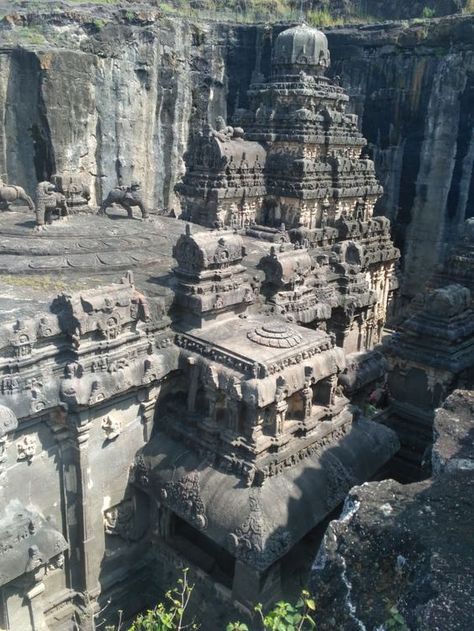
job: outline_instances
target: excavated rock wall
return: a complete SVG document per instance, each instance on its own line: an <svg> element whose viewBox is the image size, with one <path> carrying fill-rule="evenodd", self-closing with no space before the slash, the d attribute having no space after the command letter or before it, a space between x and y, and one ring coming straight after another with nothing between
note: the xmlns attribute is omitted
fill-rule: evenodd
<svg viewBox="0 0 474 631"><path fill-rule="evenodd" d="M333 63L332 72L341 77L341 82L349 92L356 112L361 118L363 135L368 139L378 174L385 191L377 210L392 219L395 243L401 249L403 274L402 293L407 299L420 291L444 253L446 244L455 239L465 219L474 214L474 132L474 16L422 22L407 28L397 24L334 31L329 36Z"/></svg>
<svg viewBox="0 0 474 631"><path fill-rule="evenodd" d="M190 124L225 113L228 80L225 63L226 55L238 46L240 63L229 62L234 83L249 83L249 72L255 53L256 30L214 25L196 25L180 20L161 20L159 26L130 26L110 23L99 30L87 30L80 24L55 27L49 34L49 42L38 45L25 44L0 51L0 115L5 122L0 131L0 174L11 183L20 184L33 194L37 182L56 173L82 173L93 191L93 202L99 202L118 182L129 183L133 179L140 180L147 197L146 202L156 209L172 209L175 202L174 187L184 172L183 156L187 146ZM69 48L56 47L53 42L59 31L67 28L71 35Z"/></svg>
<svg viewBox="0 0 474 631"><path fill-rule="evenodd" d="M16 25L4 27L10 45L0 49L0 115L5 122L0 134L0 175L33 193L38 180L50 177L54 172L79 172L85 175L93 191L93 202L99 202L112 186L140 179L149 205L156 210L180 210L173 188L184 172L184 157L191 129L207 119L214 123L217 114L231 117L236 108L247 106L246 94L253 72L269 74L272 42L283 26L274 27L204 23L152 16L130 23L112 19L98 26L92 18L67 13L60 18L41 17L40 23L46 36L44 43L15 45ZM422 288L466 217L474 215L474 16L458 16L437 20L334 29L327 32L333 60L332 75L338 75L351 96L385 192L377 210L392 219L396 244L401 248L403 272L402 294L408 299Z"/></svg>

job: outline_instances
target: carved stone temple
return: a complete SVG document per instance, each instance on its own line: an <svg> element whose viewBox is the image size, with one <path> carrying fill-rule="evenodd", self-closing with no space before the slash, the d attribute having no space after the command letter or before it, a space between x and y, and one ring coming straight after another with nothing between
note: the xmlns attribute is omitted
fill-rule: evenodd
<svg viewBox="0 0 474 631"><path fill-rule="evenodd" d="M251 109L239 112L234 127L219 119L192 132L186 158L187 170L178 188L184 220L152 214L148 222L79 212L87 195L69 185L74 213L38 232L19 210L0 215L0 270L3 276L0 329L0 627L13 631L88 631L103 623L116 624L119 608L127 620L142 608L154 605L184 567L188 567L211 631L221 629L235 607L245 617L256 602L270 603L285 592L285 584L302 556L310 564L318 531L353 486L376 477L400 447L393 429L365 418L351 402L371 389L386 371L386 360L377 349L397 283L394 270L399 255L391 240L389 220L372 214L381 191L354 115L346 112L348 96L324 74L330 59L325 35L302 24L280 34L274 43L273 70L268 82L256 76L249 92ZM456 307L445 309L442 296L430 311L433 318L464 331L471 312L466 292L454 290Z"/></svg>

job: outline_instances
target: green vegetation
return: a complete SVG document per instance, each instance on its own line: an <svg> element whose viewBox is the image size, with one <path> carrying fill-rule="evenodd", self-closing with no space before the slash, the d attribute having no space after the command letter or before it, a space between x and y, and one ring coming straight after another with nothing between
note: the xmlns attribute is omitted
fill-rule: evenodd
<svg viewBox="0 0 474 631"><path fill-rule="evenodd" d="M300 598L294 606L287 602L283 601L278 602L272 610L265 615L260 604L254 607L260 618L261 628L264 631L303 631L316 628L316 626L311 614L315 611L316 607L314 600L311 598L309 592L303 591ZM239 622L228 624L226 631L251 631L247 625Z"/></svg>
<svg viewBox="0 0 474 631"><path fill-rule="evenodd" d="M177 585L165 594L165 603L159 603L155 608L137 616L127 631L196 631L202 628L200 622L193 618L189 619L189 605L194 587L188 580L188 569L183 569L183 577L178 580ZM250 628L246 623L238 621L229 623L224 631L309 631L317 627L312 616L316 608L315 602L307 591L302 591L301 596L295 605L282 601L278 602L271 611L264 613L262 605L258 604L254 607L257 617L255 624L259 626ZM122 614L120 610L118 627L110 626L105 627L105 631L125 631L122 622ZM394 627L394 631L405 631Z"/></svg>
<svg viewBox="0 0 474 631"><path fill-rule="evenodd" d="M16 27L14 32L19 42L22 43L34 45L40 45L45 44L47 40L44 35L38 27L32 26L25 27Z"/></svg>
<svg viewBox="0 0 474 631"><path fill-rule="evenodd" d="M92 22L92 23L96 29L100 31L101 30L106 26L107 22L107 21L101 18L95 18Z"/></svg>
<svg viewBox="0 0 474 631"><path fill-rule="evenodd" d="M431 18L435 17L436 12L435 11L433 8L426 6L425 6L422 11L422 17L425 18Z"/></svg>
<svg viewBox="0 0 474 631"><path fill-rule="evenodd" d="M122 4L122 0L66 0L70 3L85 4L109 5L117 5Z"/></svg>
<svg viewBox="0 0 474 631"><path fill-rule="evenodd" d="M466 14L473 13L474 13L474 0L466 0L466 2L465 6L463 10L463 13L468 13Z"/></svg>
<svg viewBox="0 0 474 631"><path fill-rule="evenodd" d="M309 11L307 15L307 20L310 25L316 27L328 27L340 25L344 24L344 20L341 18L334 18L327 9L316 11Z"/></svg>
<svg viewBox="0 0 474 631"><path fill-rule="evenodd" d="M189 583L187 577L188 570L184 568L183 577L178 580L177 586L166 593L166 597L168 604L159 603L153 610L150 610L143 615L138 616L128 631L165 631L169 630L182 631L185 629L200 629L194 620L185 623L186 611L192 594L193 588Z"/></svg>
<svg viewBox="0 0 474 631"><path fill-rule="evenodd" d="M55 294L68 290L79 290L83 288L81 282L66 281L53 275L41 274L28 276L14 275L10 275L6 274L2 276L2 285L10 287L26 288L46 294Z"/></svg>
<svg viewBox="0 0 474 631"><path fill-rule="evenodd" d="M156 5L164 14L191 17L199 17L207 19L218 19L223 20L227 19L234 22L296 22L302 17L310 24L317 27L331 27L338 26L348 23L366 23L376 21L372 16L355 13L344 17L336 15L331 11L331 0L326 0L320 3L322 8L318 10L312 10L312 2L306 1L301 12L299 0L202 0L199 4L199 8L191 8L188 0L169 0L163 1L157 0Z"/></svg>
<svg viewBox="0 0 474 631"><path fill-rule="evenodd" d="M383 626L387 631L409 631L409 629L404 618L398 610L396 606L392 606L389 611L389 618L385 622Z"/></svg>

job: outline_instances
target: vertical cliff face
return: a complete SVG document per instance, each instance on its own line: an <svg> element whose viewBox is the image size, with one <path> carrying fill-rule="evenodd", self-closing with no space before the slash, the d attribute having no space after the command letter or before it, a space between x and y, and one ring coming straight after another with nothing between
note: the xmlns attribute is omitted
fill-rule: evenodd
<svg viewBox="0 0 474 631"><path fill-rule="evenodd" d="M0 50L0 114L4 123L0 133L0 175L33 193L37 182L57 173L84 173L93 192L93 202L100 201L112 186L140 179L149 205L156 210L179 208L173 188L184 172L184 155L192 132L221 115L231 118L236 108L247 106L247 92L253 73L269 74L272 43L282 27L210 24L147 15L132 24L116 17L98 26L95 19L75 13L53 18L41 17L45 43L15 45L16 27L3 27L12 45ZM392 219L395 239L402 252L403 294L407 299L420 290L465 218L474 215L474 15L437 20L336 29L328 32L333 64L331 72L349 92L385 192L377 210Z"/></svg>
<svg viewBox="0 0 474 631"><path fill-rule="evenodd" d="M377 171L385 190L378 210L392 219L395 239L403 254L403 294L409 298L421 289L432 273L446 246L456 235L465 218L474 214L474 181L473 172L474 150L474 20L470 17L415 24L408 28L395 25L340 31L330 35L334 74L340 75L342 83L353 97L356 111L361 117L362 129L370 144Z"/></svg>
<svg viewBox="0 0 474 631"><path fill-rule="evenodd" d="M137 179L141 181L149 205L156 209L171 209L175 203L174 186L184 172L183 156L187 148L190 126L198 127L200 122L225 113L230 82L235 94L244 93L250 80L252 60L255 56L256 29L239 29L216 25L197 25L178 20L166 20L148 27L135 27L111 23L97 31L87 32L81 24L66 26L73 35L69 49L54 46L54 32L48 43L3 50L0 56L0 112L5 123L0 138L0 172L10 183L21 184L32 194L38 181L49 178L53 173L82 173L93 190L93 201L100 201L111 187ZM233 76L229 82L226 59Z"/></svg>

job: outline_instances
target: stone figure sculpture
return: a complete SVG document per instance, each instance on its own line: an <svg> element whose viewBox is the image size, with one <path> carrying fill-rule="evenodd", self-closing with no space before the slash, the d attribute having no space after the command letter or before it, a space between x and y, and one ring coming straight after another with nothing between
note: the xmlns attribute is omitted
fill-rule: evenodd
<svg viewBox="0 0 474 631"><path fill-rule="evenodd" d="M52 176L51 181L55 186L58 192L64 194L69 213L90 211L89 204L91 197L91 192L89 187L80 174L56 174Z"/></svg>
<svg viewBox="0 0 474 631"><path fill-rule="evenodd" d="M37 184L36 195L36 220L37 228L42 228L47 223L51 223L53 213L58 213L58 217L60 218L67 215L68 213L65 196L61 193L57 192L55 185L48 181L44 181Z"/></svg>
<svg viewBox="0 0 474 631"><path fill-rule="evenodd" d="M218 116L216 119L215 128L211 129L211 135L215 137L222 142L226 142L229 140L231 140L234 135L234 129L232 126L228 126L222 116Z"/></svg>
<svg viewBox="0 0 474 631"><path fill-rule="evenodd" d="M10 204L18 200L22 200L26 202L30 209L31 210L35 210L34 202L25 191L22 187L14 185L7 185L0 181L0 210L10 210Z"/></svg>
<svg viewBox="0 0 474 631"><path fill-rule="evenodd" d="M98 212L99 215L106 215L106 209L115 203L123 207L127 212L129 218L133 218L133 207L138 206L140 209L143 219L148 218L149 214L143 200L140 183L133 181L130 187L122 186L117 187L111 190L101 205Z"/></svg>

